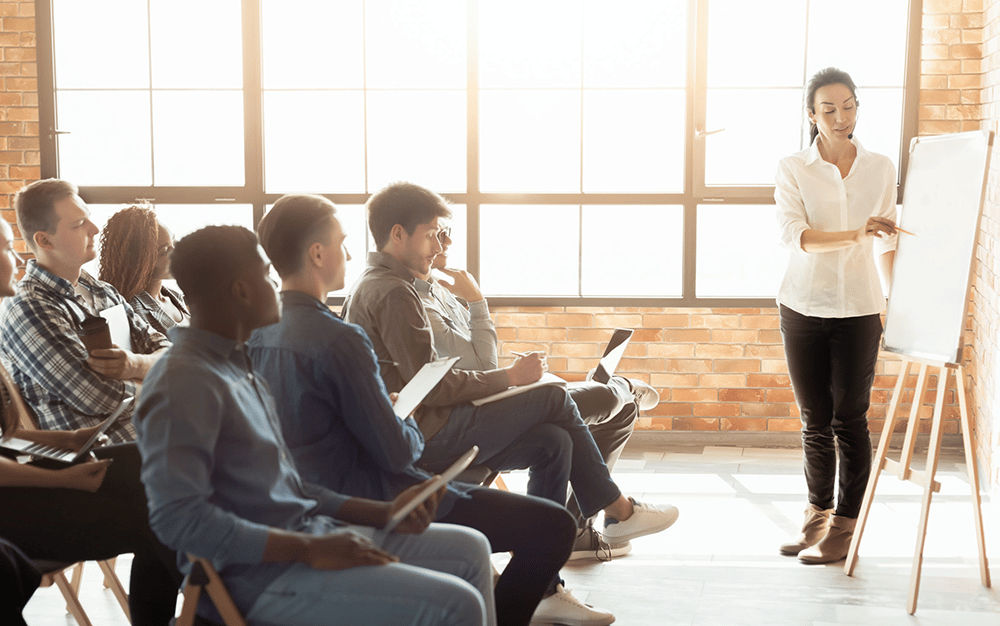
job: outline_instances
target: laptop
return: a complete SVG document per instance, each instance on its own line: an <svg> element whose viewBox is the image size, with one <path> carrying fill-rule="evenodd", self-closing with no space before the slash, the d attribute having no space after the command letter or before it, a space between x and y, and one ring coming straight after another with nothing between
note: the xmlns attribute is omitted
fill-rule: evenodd
<svg viewBox="0 0 1000 626"><path fill-rule="evenodd" d="M0 439L0 447L39 458L69 464L73 464L84 460L103 435L133 403L135 398L130 395L102 422L100 426L87 442L76 451L61 449L14 437L4 440Z"/></svg>
<svg viewBox="0 0 1000 626"><path fill-rule="evenodd" d="M611 377L614 373L634 332L632 329L616 328L613 332L612 336L605 349L603 357L601 358L595 371L591 378L595 381L606 384L610 381Z"/></svg>

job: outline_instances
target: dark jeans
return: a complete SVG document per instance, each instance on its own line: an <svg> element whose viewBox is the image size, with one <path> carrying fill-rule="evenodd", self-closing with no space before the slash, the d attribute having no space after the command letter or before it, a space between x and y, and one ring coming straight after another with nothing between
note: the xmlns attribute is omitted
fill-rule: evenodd
<svg viewBox="0 0 1000 626"><path fill-rule="evenodd" d="M570 395L577 407L583 421L587 426L609 471L613 470L614 466L633 431L639 412L631 386L626 379L616 376L607 384L590 381L570 382L568 388ZM571 493L567 503L567 508L576 519L578 527L582 528L593 522L596 514L586 517L580 512L575 496Z"/></svg>
<svg viewBox="0 0 1000 626"><path fill-rule="evenodd" d="M0 623L15 626L27 626L22 615L22 610L40 583L41 574L18 548L4 539L0 539Z"/></svg>
<svg viewBox="0 0 1000 626"><path fill-rule="evenodd" d="M872 449L867 417L882 327L879 315L844 318L823 318L804 316L786 307L780 306L780 324L789 372L796 400L801 412L804 467L810 503L825 509L834 508L835 474L840 478L835 515L857 519L871 469ZM840 455L838 472L837 451Z"/></svg>
<svg viewBox="0 0 1000 626"><path fill-rule="evenodd" d="M568 482L572 483L580 508L586 516L594 515L617 500L622 494L613 481L590 432L581 419L576 406L564 388L547 386L478 407L468 403L454 407L445 426L426 442L420 465L432 472L441 472L474 444L481 448L475 463L485 465L494 470L529 469L528 494L551 500L562 506L566 503Z"/></svg>
<svg viewBox="0 0 1000 626"><path fill-rule="evenodd" d="M458 499L449 514L438 521L466 526L480 531L489 539L493 552L512 552L512 556L494 589L498 626L526 626L546 591L551 588L560 568L569 557L575 537L575 525L564 507L543 499L488 488L477 488L470 491L471 498Z"/></svg>
<svg viewBox="0 0 1000 626"><path fill-rule="evenodd" d="M63 488L0 487L0 502L4 502L4 512L0 519L0 534L23 550L30 558L60 561L102 560L128 553L134 553L129 588L129 605L134 626L164 626L174 615L178 590L182 577L177 570L175 554L160 543L149 529L145 492L139 477L141 459L135 444L121 444L95 450L98 457L113 459L101 486L95 493Z"/></svg>

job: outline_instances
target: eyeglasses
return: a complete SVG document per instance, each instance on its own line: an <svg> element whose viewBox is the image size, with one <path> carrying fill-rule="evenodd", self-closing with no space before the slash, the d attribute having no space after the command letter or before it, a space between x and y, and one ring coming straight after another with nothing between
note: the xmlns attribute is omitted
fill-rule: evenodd
<svg viewBox="0 0 1000 626"><path fill-rule="evenodd" d="M446 239L451 240L451 227L446 227L440 229L437 234L437 237L440 243L444 244Z"/></svg>

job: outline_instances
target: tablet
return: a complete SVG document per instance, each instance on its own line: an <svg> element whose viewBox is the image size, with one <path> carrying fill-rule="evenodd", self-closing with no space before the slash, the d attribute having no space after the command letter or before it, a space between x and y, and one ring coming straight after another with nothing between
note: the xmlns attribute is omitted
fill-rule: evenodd
<svg viewBox="0 0 1000 626"><path fill-rule="evenodd" d="M383 537L387 535L415 509L443 486L455 478L470 466L472 461L477 455L479 451L478 446L473 446L447 469L440 474L427 481L425 487L402 507L392 515L387 523L379 532Z"/></svg>

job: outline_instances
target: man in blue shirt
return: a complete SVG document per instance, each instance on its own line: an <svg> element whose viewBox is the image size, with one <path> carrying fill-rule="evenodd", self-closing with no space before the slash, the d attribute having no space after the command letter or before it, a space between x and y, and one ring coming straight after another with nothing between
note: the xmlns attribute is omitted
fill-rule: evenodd
<svg viewBox="0 0 1000 626"><path fill-rule="evenodd" d="M340 320L323 302L329 292L343 288L347 259L345 237L331 202L317 195L281 197L258 226L262 245L283 281L281 322L256 330L248 344L254 367L267 381L278 401L283 430L303 477L343 494L386 500L429 475L415 466L424 448L424 439L414 419L398 419L382 380L372 345L363 329ZM564 508L547 500L483 488L449 491L438 510L438 521L471 526L487 535L495 552L514 551L496 586L497 617L500 624L527 625L533 617L574 624L609 624L614 616L581 603L553 581L568 556L574 533L574 523ZM542 596L552 587L556 591L542 602Z"/></svg>
<svg viewBox="0 0 1000 626"><path fill-rule="evenodd" d="M375 531L419 489L419 484L389 502L351 498L302 480L284 441L274 403L265 383L255 377L242 344L254 329L279 321L280 307L268 263L253 234L242 227L204 228L177 243L170 267L185 294L192 314L191 327L171 330L175 346L149 371L137 411L136 427L143 460L142 478L149 498L150 525L163 542L179 552L209 558L221 574L235 602L250 623L312 625L336 622L393 626L401 624L495 624L487 539L473 529L429 524L436 512L437 496L419 507L377 546Z"/></svg>

